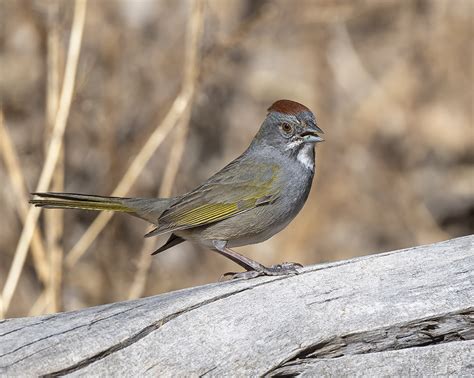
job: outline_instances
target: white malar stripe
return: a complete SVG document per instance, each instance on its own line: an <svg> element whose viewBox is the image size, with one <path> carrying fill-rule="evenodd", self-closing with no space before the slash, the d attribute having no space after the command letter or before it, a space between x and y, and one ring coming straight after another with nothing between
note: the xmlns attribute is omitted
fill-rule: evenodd
<svg viewBox="0 0 474 378"><path fill-rule="evenodd" d="M298 152L297 156L297 160L306 168L312 170L310 171L314 171L314 161L311 149L314 148L312 144L307 144Z"/></svg>
<svg viewBox="0 0 474 378"><path fill-rule="evenodd" d="M303 141L299 139L298 139L296 140L295 140L286 145L285 150L292 150L297 147L303 143Z"/></svg>

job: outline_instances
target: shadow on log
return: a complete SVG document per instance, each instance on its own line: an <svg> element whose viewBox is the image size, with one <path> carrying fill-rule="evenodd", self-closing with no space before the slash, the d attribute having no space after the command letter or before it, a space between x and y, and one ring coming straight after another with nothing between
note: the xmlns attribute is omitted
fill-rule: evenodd
<svg viewBox="0 0 474 378"><path fill-rule="evenodd" d="M306 267L298 276L257 278L252 280L223 282L141 299L34 318L9 319L0 322L0 375L62 375L66 374L140 376L212 375L269 376L307 374L313 376L391 376L474 375L474 235L435 244L385 253L339 262Z"/></svg>

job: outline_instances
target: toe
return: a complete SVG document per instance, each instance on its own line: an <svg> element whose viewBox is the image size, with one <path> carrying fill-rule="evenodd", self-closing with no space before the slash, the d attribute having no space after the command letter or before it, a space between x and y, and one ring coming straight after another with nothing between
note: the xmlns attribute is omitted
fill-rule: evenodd
<svg viewBox="0 0 474 378"><path fill-rule="evenodd" d="M297 268L301 268L303 266L302 265L298 263L289 262L285 262L280 264L274 265L272 267L268 268L270 275L279 275L294 274L298 274L298 272Z"/></svg>
<svg viewBox="0 0 474 378"><path fill-rule="evenodd" d="M259 276L266 275L262 272L256 271L254 270L250 270L252 271L238 272L228 272L222 275L220 280L218 281L223 281L229 279L229 280L240 279L251 279Z"/></svg>

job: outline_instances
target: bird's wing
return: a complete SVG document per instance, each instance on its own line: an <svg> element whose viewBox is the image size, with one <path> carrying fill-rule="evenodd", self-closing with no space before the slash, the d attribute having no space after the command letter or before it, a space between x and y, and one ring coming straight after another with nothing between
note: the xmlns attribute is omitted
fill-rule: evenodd
<svg viewBox="0 0 474 378"><path fill-rule="evenodd" d="M158 227L145 236L152 236L168 232L191 228L216 222L236 215L262 205L273 202L280 195L276 184L280 168L275 164L261 164L234 161L195 190L185 195L162 214L158 221Z"/></svg>

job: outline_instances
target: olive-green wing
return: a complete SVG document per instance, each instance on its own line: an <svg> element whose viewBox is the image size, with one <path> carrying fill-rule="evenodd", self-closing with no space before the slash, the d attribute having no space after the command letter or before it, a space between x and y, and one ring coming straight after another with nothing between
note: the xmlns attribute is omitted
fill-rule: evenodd
<svg viewBox="0 0 474 378"><path fill-rule="evenodd" d="M158 221L158 227L146 236L152 236L167 232L196 227L216 222L236 215L254 208L274 201L280 195L276 183L278 179L279 170L278 166L271 164L252 164L240 161L239 164L232 163L212 177L205 183L193 191L185 195L162 214Z"/></svg>

